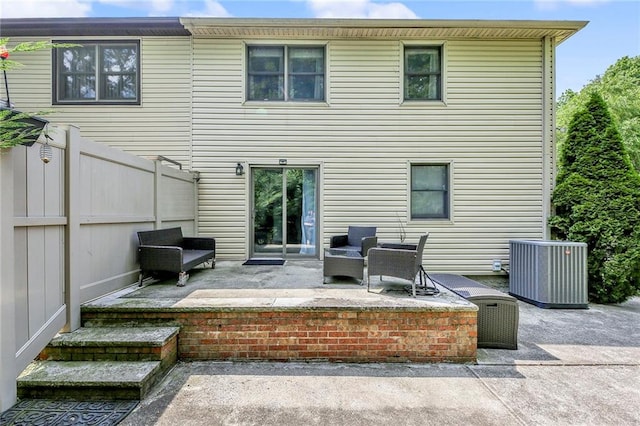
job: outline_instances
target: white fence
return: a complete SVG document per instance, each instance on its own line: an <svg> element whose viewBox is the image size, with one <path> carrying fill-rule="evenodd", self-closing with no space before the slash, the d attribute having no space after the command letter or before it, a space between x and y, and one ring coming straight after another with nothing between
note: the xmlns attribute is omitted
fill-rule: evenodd
<svg viewBox="0 0 640 426"><path fill-rule="evenodd" d="M137 261L137 231L172 226L181 226L185 235L194 235L197 230L197 174L162 165L160 160L150 161L82 138L77 128L70 126L52 130L53 161L45 165L39 158L40 143L30 147L18 147L2 150L0 154L0 295L0 412L9 408L16 400L16 377L60 330L74 330L80 326L80 304L135 283L139 272Z"/></svg>

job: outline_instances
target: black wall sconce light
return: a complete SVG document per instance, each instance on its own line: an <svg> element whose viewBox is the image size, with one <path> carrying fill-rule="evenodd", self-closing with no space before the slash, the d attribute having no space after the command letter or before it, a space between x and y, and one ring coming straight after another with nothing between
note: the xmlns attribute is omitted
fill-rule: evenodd
<svg viewBox="0 0 640 426"><path fill-rule="evenodd" d="M236 168L235 167L235 172L236 176L240 176L244 175L244 168L242 164L243 163L238 162Z"/></svg>

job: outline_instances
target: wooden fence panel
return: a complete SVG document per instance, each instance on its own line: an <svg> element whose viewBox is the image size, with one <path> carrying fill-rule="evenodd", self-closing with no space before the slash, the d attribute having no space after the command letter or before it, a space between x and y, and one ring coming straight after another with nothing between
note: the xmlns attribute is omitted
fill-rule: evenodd
<svg viewBox="0 0 640 426"><path fill-rule="evenodd" d="M15 333L13 337L16 365L18 372L27 365L65 324L67 320L67 308L64 300L65 282L65 227L66 223L64 178L65 168L64 150L65 146L65 132L51 131L54 138L52 148L54 161L46 165L40 160L39 149L41 145L37 144L30 148L18 147L12 149L13 187L13 247L14 265Z"/></svg>
<svg viewBox="0 0 640 426"><path fill-rule="evenodd" d="M75 126L51 128L53 160L45 165L39 158L40 142L32 147L17 147L1 151L0 195L3 204L0 210L0 256L2 268L0 272L0 316L1 320L0 357L4 369L0 377L0 412L8 408L16 399L15 378L46 345L57 332L80 327L80 304L136 283L139 271L137 260L137 231L181 225L186 236L197 233L197 174L161 164L161 160L148 160L84 139Z"/></svg>
<svg viewBox="0 0 640 426"><path fill-rule="evenodd" d="M160 180L158 187L158 218L161 223L161 227L171 227L178 226L182 227L184 235L194 236L197 231L197 192L197 186L193 182L193 176L186 176L185 173L168 167L162 167L157 174Z"/></svg>
<svg viewBox="0 0 640 426"><path fill-rule="evenodd" d="M71 140L69 144L79 144L76 150L74 145L69 153L70 163L77 164L80 170L77 190L73 195L77 200L80 210L71 213L73 217L73 223L77 225L77 233L73 233L70 244L76 246L74 266L77 268L79 288L79 304L122 288L136 281L138 274L138 267L136 257L137 246L130 236L140 230L152 228L156 220L154 210L154 192L155 166L153 162L87 140L80 137L75 140Z"/></svg>

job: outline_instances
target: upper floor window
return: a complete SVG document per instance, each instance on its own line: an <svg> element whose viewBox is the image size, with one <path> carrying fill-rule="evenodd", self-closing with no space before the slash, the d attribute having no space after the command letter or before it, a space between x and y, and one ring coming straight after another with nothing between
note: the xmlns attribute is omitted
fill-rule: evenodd
<svg viewBox="0 0 640 426"><path fill-rule="evenodd" d="M449 218L449 165L445 164L425 164L415 165L411 165L411 219L440 218L446 219Z"/></svg>
<svg viewBox="0 0 640 426"><path fill-rule="evenodd" d="M140 104L140 68L139 41L124 41L115 41L95 42L73 41L81 46L54 49L53 57L54 69L54 104Z"/></svg>
<svg viewBox="0 0 640 426"><path fill-rule="evenodd" d="M254 101L323 101L325 97L325 51L323 47L273 46L248 46L248 58L247 99Z"/></svg>
<svg viewBox="0 0 640 426"><path fill-rule="evenodd" d="M405 46L404 51L404 100L442 100L442 79L441 46Z"/></svg>

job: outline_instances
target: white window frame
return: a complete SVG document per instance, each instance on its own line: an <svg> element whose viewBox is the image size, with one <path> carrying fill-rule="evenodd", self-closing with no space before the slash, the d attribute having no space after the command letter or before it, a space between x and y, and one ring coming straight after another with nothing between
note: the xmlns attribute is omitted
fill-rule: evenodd
<svg viewBox="0 0 640 426"><path fill-rule="evenodd" d="M408 207L407 214L409 222L419 222L428 221L432 222L437 221L448 223L452 223L454 220L454 205L453 201L454 197L454 182L453 178L454 174L454 165L453 161L444 161L412 161L407 163L408 170L407 173L407 195ZM412 197L413 191L412 186L413 178L412 174L413 166L447 166L447 198L445 207L447 208L446 216L422 217L413 217L412 208Z"/></svg>
<svg viewBox="0 0 640 426"><path fill-rule="evenodd" d="M430 40L428 41L406 41L400 42L399 58L401 72L399 77L400 79L399 85L400 89L399 97L401 105L412 106L447 106L447 74L448 50L446 42L441 40ZM441 93L440 99L429 100L417 99L405 99L405 47L440 47L441 75L440 87Z"/></svg>
<svg viewBox="0 0 640 426"><path fill-rule="evenodd" d="M65 48L53 49L52 57L53 76L52 105L141 105L142 79L141 40L137 39L119 39L93 40L66 40L62 41L56 40L55 43L71 43L80 45L81 47L92 46L96 49L95 80L95 87L96 95L95 99L65 99L60 97L61 77L59 62ZM136 52L136 68L135 73L136 77L136 95L135 99L127 99L123 98L113 99L105 99L100 97L101 93L101 80L102 76L109 73L104 73L101 69L101 64L100 53L102 48L112 46L122 46L129 45L135 46Z"/></svg>
<svg viewBox="0 0 640 426"><path fill-rule="evenodd" d="M287 104L299 103L307 105L327 105L329 101L330 86L329 85L329 42L314 41L292 43L289 41L264 43L259 41L244 41L244 47L243 75L244 101L245 104L256 104L260 103L271 104ZM282 47L284 50L284 99L273 100L255 99L249 99L249 49L252 47ZM322 99L289 99L288 48L323 48L324 62L324 91Z"/></svg>

